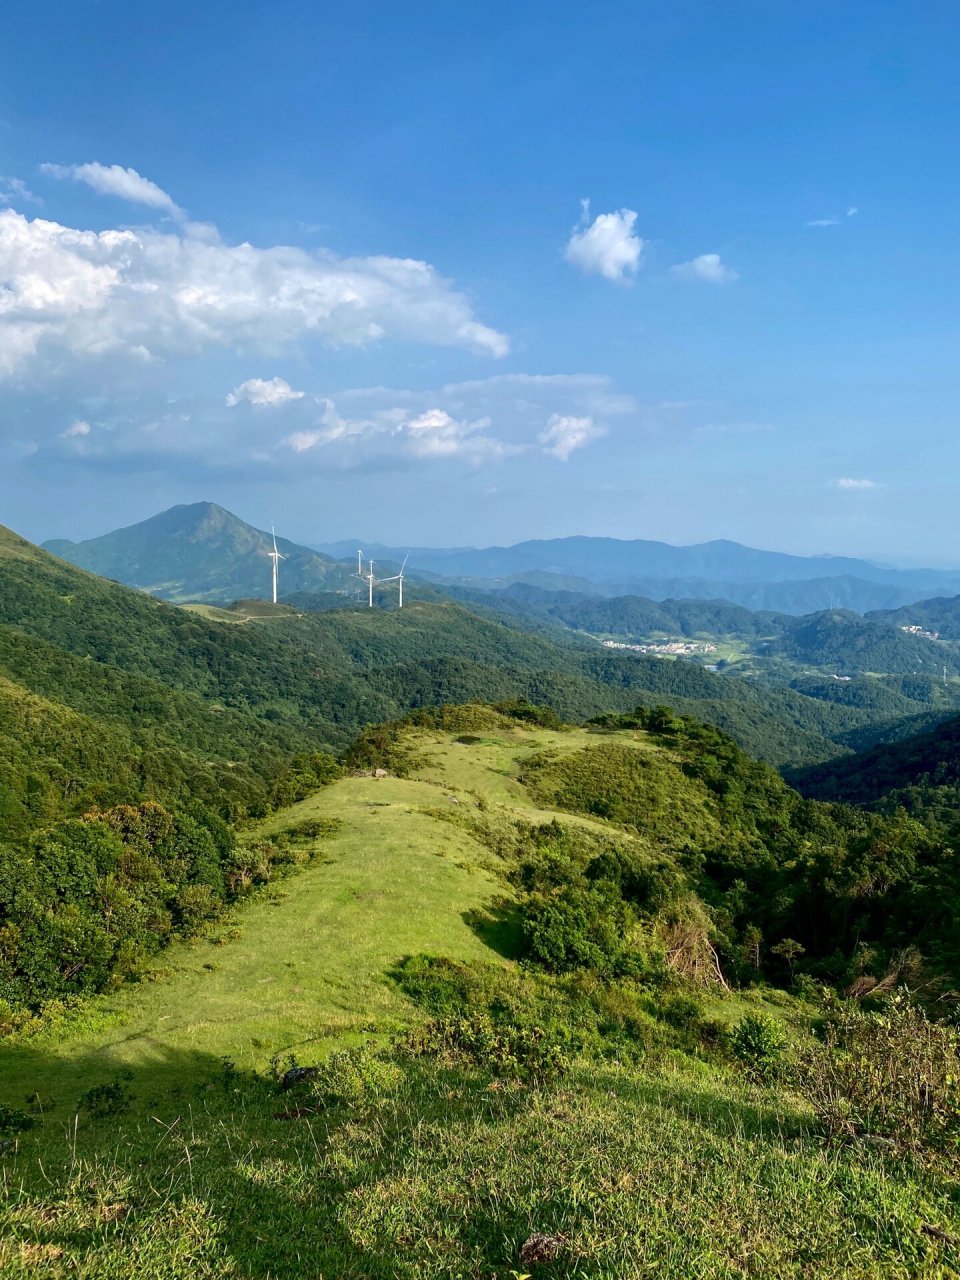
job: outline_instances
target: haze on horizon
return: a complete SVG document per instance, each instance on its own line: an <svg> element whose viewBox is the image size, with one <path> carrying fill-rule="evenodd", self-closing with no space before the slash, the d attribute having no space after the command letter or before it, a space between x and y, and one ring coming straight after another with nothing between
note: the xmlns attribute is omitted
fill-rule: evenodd
<svg viewBox="0 0 960 1280"><path fill-rule="evenodd" d="M465 547L584 533L686 544L721 538L768 549L936 566L960 563L951 519L959 498L956 232L959 12L947 3L862 4L610 4L513 5L400 7L364 2L335 17L297 0L132 13L115 0L84 8L60 1L0 16L0 521L35 539L92 537L180 503L210 500L303 544L358 536L386 543Z"/></svg>

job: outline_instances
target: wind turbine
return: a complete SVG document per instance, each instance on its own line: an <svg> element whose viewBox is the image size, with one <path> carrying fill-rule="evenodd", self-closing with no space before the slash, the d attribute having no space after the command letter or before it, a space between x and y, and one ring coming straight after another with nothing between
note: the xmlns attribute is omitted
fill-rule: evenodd
<svg viewBox="0 0 960 1280"><path fill-rule="evenodd" d="M272 537L273 541L273 550L267 553L272 562L272 601L275 606L278 601L278 571L279 561L285 558L278 550L276 541L275 528L271 526Z"/></svg>
<svg viewBox="0 0 960 1280"><path fill-rule="evenodd" d="M373 590L375 583L375 579L373 571L374 563L372 559L368 561L369 569L365 574L363 567L363 554L362 550L358 550L358 568L355 575L363 582L367 583L368 593L368 607L373 608Z"/></svg>
<svg viewBox="0 0 960 1280"><path fill-rule="evenodd" d="M399 600L398 607L403 608L403 590L404 572L410 553L408 552L404 560L399 574L381 580L381 584L396 581L398 582L399 594Z"/></svg>
<svg viewBox="0 0 960 1280"><path fill-rule="evenodd" d="M373 592L375 583L374 568L374 562L371 558L368 562L369 566L369 571L367 575L368 589L368 607L373 609Z"/></svg>

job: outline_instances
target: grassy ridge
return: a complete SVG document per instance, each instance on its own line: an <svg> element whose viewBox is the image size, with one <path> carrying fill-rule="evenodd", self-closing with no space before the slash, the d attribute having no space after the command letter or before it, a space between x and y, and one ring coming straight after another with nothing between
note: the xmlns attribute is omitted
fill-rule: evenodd
<svg viewBox="0 0 960 1280"><path fill-rule="evenodd" d="M98 998L51 1033L0 1043L0 1101L21 1108L26 1091L41 1093L42 1121L7 1141L0 1269L12 1276L72 1275L123 1280L350 1278L380 1280L527 1274L523 1243L538 1230L559 1239L559 1255L540 1274L626 1280L643 1277L907 1277L956 1275L960 1229L951 1162L889 1152L883 1145L825 1143L807 1104L784 1087L754 1085L723 1055L704 1051L696 1026L713 1030L764 1010L800 1030L810 1015L804 1004L775 992L656 997L641 983L604 983L581 973L553 979L514 964L518 940L507 873L518 832L562 825L592 842L640 841L664 851L693 839L713 842L738 805L753 809L750 788L715 790L722 773L684 774L687 748L652 733L542 729L469 708L456 712L459 727L406 732L408 777L349 776L245 833L250 841L307 818L340 819L311 867L242 906L213 936L172 947L156 980ZM387 1038L429 1014L429 964L420 960L419 985L403 978L406 956L444 957L466 1008L478 990L512 1016L569 1022L569 1071L534 1084L491 1072L485 1061L384 1049ZM600 778L629 766L628 754L646 761L622 812L591 810L578 790L581 753L595 755ZM323 1105L303 1109L304 1094L280 1092L266 1073L271 1058L325 1059ZM101 1114L82 1096L106 1084ZM680 810L660 801L667 786L683 800Z"/></svg>

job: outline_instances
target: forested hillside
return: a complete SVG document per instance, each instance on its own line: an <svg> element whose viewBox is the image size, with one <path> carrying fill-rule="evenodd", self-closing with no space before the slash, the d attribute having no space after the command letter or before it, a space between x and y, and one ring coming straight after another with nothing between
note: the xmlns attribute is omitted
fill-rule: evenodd
<svg viewBox="0 0 960 1280"><path fill-rule="evenodd" d="M895 719L858 707L835 707L789 690L765 690L717 677L695 665L606 651L586 642L563 642L481 616L453 603L416 603L400 611L358 609L300 615L290 608L222 622L195 610L179 609L78 570L8 533L0 541L0 651L3 674L32 692L86 714L117 719L140 733L153 725L178 749L244 758L253 744L290 749L339 749L365 723L388 719L411 707L457 699L528 699L549 704L571 721L651 699L719 724L757 755L779 765L829 758L839 745L856 746L895 731ZM164 716L164 690L173 690L177 716ZM209 720L213 711L225 724L223 738ZM253 733L251 719L265 727Z"/></svg>
<svg viewBox="0 0 960 1280"><path fill-rule="evenodd" d="M924 732L817 766L791 772L790 777L805 794L824 799L842 799L848 802L889 811L901 806L935 828L947 831L953 840L960 834L960 717L953 717Z"/></svg>
<svg viewBox="0 0 960 1280"><path fill-rule="evenodd" d="M638 638L735 636L750 639L772 636L789 620L774 613L751 610L724 600L654 600L635 595L619 596L599 596L569 591L552 591L526 584L517 583L505 589L486 593L486 600L496 603L497 607L521 617L540 618L590 633ZM484 593L461 591L473 602L484 600Z"/></svg>
<svg viewBox="0 0 960 1280"><path fill-rule="evenodd" d="M960 670L960 656L956 651L922 635L908 633L892 622L859 615L845 610L831 610L792 620L780 628L777 637L758 646L759 654L832 667L840 674L871 672L900 675L915 674L956 676Z"/></svg>
<svg viewBox="0 0 960 1280"><path fill-rule="evenodd" d="M888 623L900 626L918 626L927 631L939 633L942 639L955 641L960 640L960 594L918 601L895 610L879 610L866 614L868 620Z"/></svg>
<svg viewBox="0 0 960 1280"><path fill-rule="evenodd" d="M634 596L604 597L516 584L504 590L487 592L465 588L447 589L474 610L559 639L568 631L631 644L652 645L666 652L685 643L693 643L693 660L735 678L744 679L772 690L788 688L817 700L866 712L886 726L877 732L877 741L919 730L960 706L960 652L955 644L904 630L906 624L894 614L861 616L838 608L798 618L771 612L754 612L724 601L672 600L656 601Z"/></svg>

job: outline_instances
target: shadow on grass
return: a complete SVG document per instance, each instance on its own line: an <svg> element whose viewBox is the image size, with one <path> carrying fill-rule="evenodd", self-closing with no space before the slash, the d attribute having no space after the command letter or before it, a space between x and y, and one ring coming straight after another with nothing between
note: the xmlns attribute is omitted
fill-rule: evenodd
<svg viewBox="0 0 960 1280"><path fill-rule="evenodd" d="M15 1205L14 1228L0 1245L0 1271L16 1270L14 1262L37 1263L37 1275L53 1260L71 1272L141 1280L218 1273L223 1258L250 1280L292 1280L303 1276L385 1278L396 1275L401 1261L391 1249L362 1248L341 1224L340 1203L376 1176L373 1168L317 1177L325 1140L336 1126L324 1117L297 1118L297 1099L267 1079L238 1070L208 1055L165 1051L134 1073L104 1077L102 1061L93 1063L87 1086L120 1082L131 1097L95 1113L77 1097L52 1100L2 1156ZM22 1054L25 1102L32 1080L48 1075L42 1051Z"/></svg>
<svg viewBox="0 0 960 1280"><path fill-rule="evenodd" d="M36 1275L76 1273L111 1280L161 1280L230 1273L252 1280L394 1280L399 1276L447 1274L436 1251L452 1247L445 1222L413 1202L406 1230L395 1235L390 1186L409 1178L411 1154L419 1150L425 1126L465 1126L471 1132L527 1106L526 1095L490 1093L485 1075L405 1060L401 1082L359 1105L317 1110L308 1093L281 1090L277 1083L207 1055L164 1050L121 1083L130 1096L93 1113L80 1096L55 1100L3 1153L8 1230L0 1242L0 1274ZM483 1275L508 1275L525 1235L524 1215L490 1213L477 1205L475 1231L466 1223L464 1246L484 1257ZM45 1053L35 1049L23 1053L25 1096L32 1079L46 1074ZM112 1083L98 1060L85 1077L81 1061L78 1076L87 1087ZM516 1215L516 1241L507 1231Z"/></svg>
<svg viewBox="0 0 960 1280"><path fill-rule="evenodd" d="M693 1083L678 1073L662 1072L653 1075L612 1073L597 1067L595 1080L610 1095L627 1104L639 1104L673 1112L710 1130L713 1134L751 1139L778 1136L785 1139L811 1138L815 1128L811 1117L782 1095L776 1096L744 1085L744 1094L734 1098L715 1085Z"/></svg>
<svg viewBox="0 0 960 1280"><path fill-rule="evenodd" d="M474 908L462 913L462 918L484 944L499 955L510 960L517 960L523 955L522 914L518 905L509 899L501 898L481 908Z"/></svg>
<svg viewBox="0 0 960 1280"><path fill-rule="evenodd" d="M131 1108L96 1118L66 1098L4 1156L6 1187L17 1205L0 1248L0 1272L22 1243L34 1259L57 1259L57 1274L81 1274L111 1280L151 1280L229 1274L253 1280L393 1280L401 1276L507 1276L519 1266L519 1247L531 1231L559 1223L575 1235L595 1201L582 1196L583 1185L600 1186L610 1171L605 1153L579 1143L577 1117L597 1105L626 1126L650 1126L655 1110L668 1117L663 1133L680 1132L693 1149L756 1139L810 1138L787 1101L726 1095L722 1081L665 1074L647 1077L602 1064L581 1064L553 1090L491 1091L483 1074L411 1059L399 1059L401 1076L353 1107L306 1110L307 1096L281 1092L271 1080L236 1070L209 1055L164 1051L133 1075ZM542 1117L554 1104L570 1112L558 1134L557 1168L577 1168L576 1185L550 1174L546 1160L516 1167L517 1191L501 1179L501 1166L511 1142L534 1143ZM554 1276L615 1274L570 1256L544 1271ZM31 1049L23 1060L42 1075L44 1052ZM103 1083L102 1062L95 1063L85 1084ZM14 1274L51 1274L40 1265Z"/></svg>

